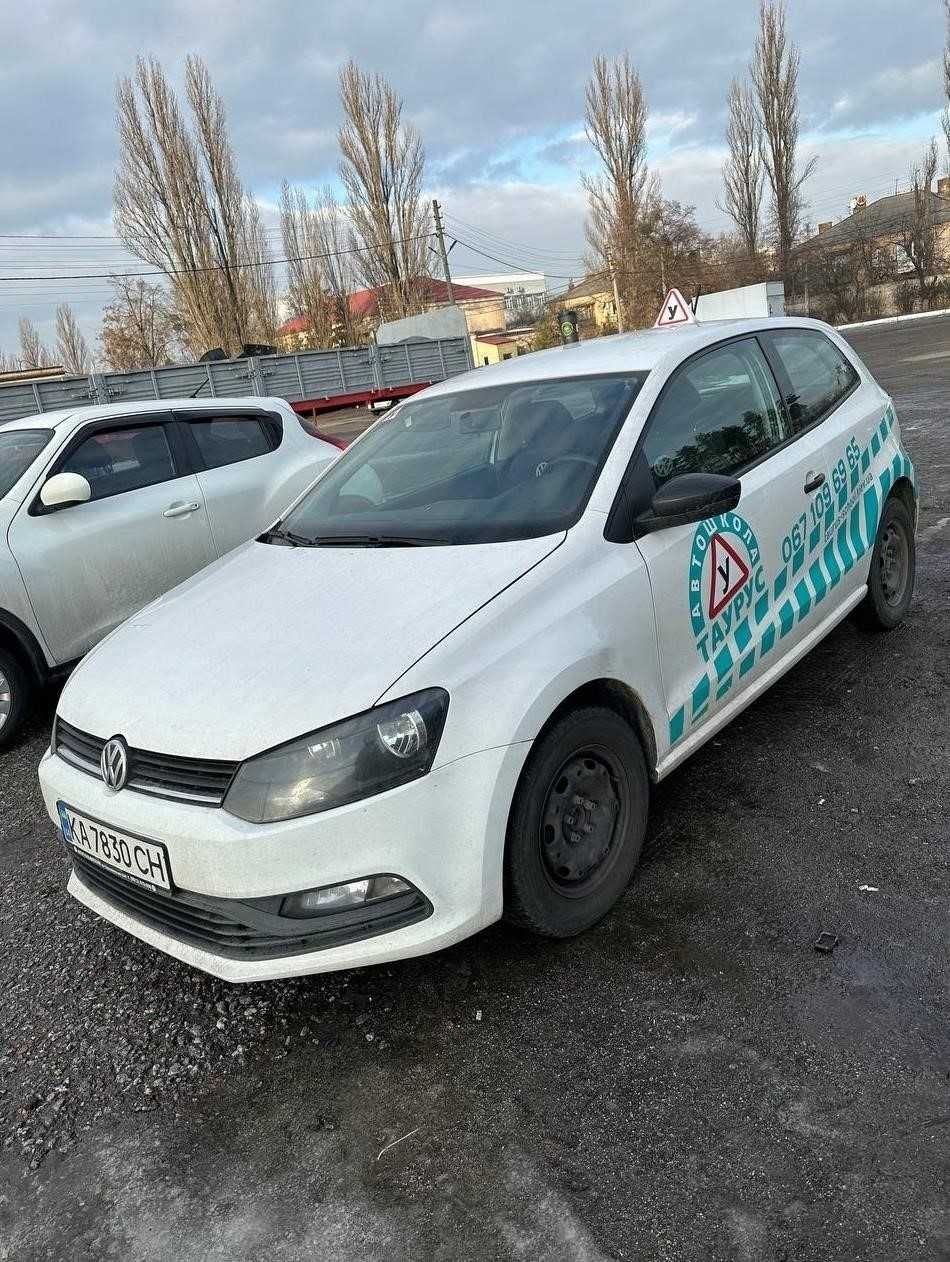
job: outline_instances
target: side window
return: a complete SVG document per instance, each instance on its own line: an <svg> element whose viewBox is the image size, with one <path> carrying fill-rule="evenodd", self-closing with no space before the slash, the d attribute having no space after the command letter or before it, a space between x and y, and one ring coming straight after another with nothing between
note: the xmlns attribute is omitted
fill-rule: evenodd
<svg viewBox="0 0 950 1262"><path fill-rule="evenodd" d="M209 470L264 455L275 449L278 443L274 429L257 417L249 416L216 417L207 420L191 418L188 422L205 469Z"/></svg>
<svg viewBox="0 0 950 1262"><path fill-rule="evenodd" d="M818 331L789 329L770 332L766 335L770 346L784 367L791 388L785 400L795 433L805 430L820 419L849 393L859 379L854 368L838 348Z"/></svg>
<svg viewBox="0 0 950 1262"><path fill-rule="evenodd" d="M677 475L692 472L735 473L787 440L791 433L775 389L772 373L756 341L749 339L719 347L686 364L674 374L652 415L643 448L657 487Z"/></svg>
<svg viewBox="0 0 950 1262"><path fill-rule="evenodd" d="M63 462L60 471L80 474L89 481L94 501L171 480L178 476L164 426L160 424L99 431L83 441Z"/></svg>

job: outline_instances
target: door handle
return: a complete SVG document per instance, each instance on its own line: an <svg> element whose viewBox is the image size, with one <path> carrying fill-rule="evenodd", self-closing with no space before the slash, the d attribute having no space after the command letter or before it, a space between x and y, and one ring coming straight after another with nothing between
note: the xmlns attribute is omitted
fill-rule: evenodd
<svg viewBox="0 0 950 1262"><path fill-rule="evenodd" d="M173 504L164 510L163 517L168 518L174 518L183 516L199 510L200 506L198 502L191 502L189 503L179 503Z"/></svg>
<svg viewBox="0 0 950 1262"><path fill-rule="evenodd" d="M803 489L805 493L810 493L820 488L826 482L826 476L823 472L817 473L810 471L807 474Z"/></svg>

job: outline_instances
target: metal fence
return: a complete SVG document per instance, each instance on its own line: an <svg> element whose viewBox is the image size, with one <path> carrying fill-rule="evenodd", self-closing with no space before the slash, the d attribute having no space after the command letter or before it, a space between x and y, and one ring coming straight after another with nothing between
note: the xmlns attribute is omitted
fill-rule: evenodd
<svg viewBox="0 0 950 1262"><path fill-rule="evenodd" d="M183 365L0 385L0 422L51 410L101 404L189 397L279 396L293 403L389 389L407 384L438 381L469 370L472 366L470 343L466 337L377 346L366 346Z"/></svg>

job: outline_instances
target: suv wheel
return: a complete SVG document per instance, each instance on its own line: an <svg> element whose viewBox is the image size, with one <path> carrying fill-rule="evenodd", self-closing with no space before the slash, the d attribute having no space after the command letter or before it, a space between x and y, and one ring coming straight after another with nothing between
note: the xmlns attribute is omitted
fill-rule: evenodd
<svg viewBox="0 0 950 1262"><path fill-rule="evenodd" d="M599 921L623 893L634 871L643 843L649 806L649 781L641 744L629 724L611 709L592 707L572 711L556 722L531 751L516 792L509 822L505 860L505 918L542 935L560 938L573 936Z"/></svg>
<svg viewBox="0 0 950 1262"><path fill-rule="evenodd" d="M20 727L27 711L32 690L32 681L28 673L17 659L4 650L0 648L0 748L5 747L13 739Z"/></svg>

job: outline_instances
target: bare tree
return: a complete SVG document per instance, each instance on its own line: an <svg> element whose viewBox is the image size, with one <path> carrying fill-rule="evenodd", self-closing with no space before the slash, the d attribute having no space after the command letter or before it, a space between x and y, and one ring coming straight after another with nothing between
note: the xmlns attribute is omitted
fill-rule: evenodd
<svg viewBox="0 0 950 1262"><path fill-rule="evenodd" d="M311 201L303 189L291 187L285 180L281 192L280 220L284 254L288 258L289 296L296 313L306 317L309 323L308 340L310 347L318 348L351 342L353 335L348 298L352 283L351 256L345 247L345 230L341 212L329 187L322 188Z"/></svg>
<svg viewBox="0 0 950 1262"><path fill-rule="evenodd" d="M815 157L799 170L797 159L799 127L798 74L800 58L797 49L789 42L786 31L786 16L783 0L762 0L760 7L760 29L754 50L751 72L762 135L762 159L771 194L771 218L779 268L783 273L789 264L792 250L800 234L803 199L801 189L816 165Z"/></svg>
<svg viewBox="0 0 950 1262"><path fill-rule="evenodd" d="M880 314L883 307L883 298L879 287L896 279L895 243L882 241L878 223L863 212L853 216L846 239L837 237L828 243L819 235L795 252L793 270L790 278L796 290L808 295L808 313L831 323L838 323L868 319Z"/></svg>
<svg viewBox="0 0 950 1262"><path fill-rule="evenodd" d="M20 317L18 324L19 344L20 350L19 359L21 367L25 369L43 368L52 366L53 362L51 355L42 341L34 323L27 317Z"/></svg>
<svg viewBox="0 0 950 1262"><path fill-rule="evenodd" d="M130 371L141 368L161 366L172 362L177 348L176 318L171 308L167 292L157 285L150 285L140 279L122 276L113 278L115 297L105 310L100 336L103 358L112 371Z"/></svg>
<svg viewBox="0 0 950 1262"><path fill-rule="evenodd" d="M945 170L950 174L950 0L944 0L946 31L945 43L943 53L943 82L945 103L941 118L946 148Z"/></svg>
<svg viewBox="0 0 950 1262"><path fill-rule="evenodd" d="M74 312L68 304L62 304L57 307L56 326L57 352L58 359L65 372L70 375L87 375L92 369L92 360L87 343L82 333Z"/></svg>
<svg viewBox="0 0 950 1262"><path fill-rule="evenodd" d="M212 84L206 67L197 57L186 58L186 95L192 118L189 128L160 64L154 59L138 59L134 79L120 79L116 95L121 158L114 185L114 215L118 234L133 253L168 273L175 304L181 313L187 347L196 354L218 345L236 353L246 341L273 341L276 324L276 290L259 210L240 182L227 128L223 104Z"/></svg>
<svg viewBox="0 0 950 1262"><path fill-rule="evenodd" d="M428 206L423 201L424 150L417 130L402 119L403 101L379 74L369 76L351 60L341 70L339 84L345 121L338 134L341 155L340 174L347 195L356 267L365 285L382 288L380 307L387 316L400 317L418 312L424 305L424 287L418 281L429 273L428 252L430 221Z"/></svg>
<svg viewBox="0 0 950 1262"><path fill-rule="evenodd" d="M910 209L900 225L899 244L913 268L921 309L932 307L943 273L950 267L950 260L939 236L935 219L935 200L932 188L938 165L938 153L936 141L932 139L912 173Z"/></svg>
<svg viewBox="0 0 950 1262"><path fill-rule="evenodd" d="M647 107L639 75L626 52L613 62L602 56L596 56L585 94L585 129L588 140L600 160L602 170L594 176L581 176L588 199L587 240L592 252L593 267L616 273L625 323L636 322L639 313L637 277L641 243L641 215L652 190L646 160L646 135Z"/></svg>
<svg viewBox="0 0 950 1262"><path fill-rule="evenodd" d="M747 254L753 259L757 256L760 233L761 202L765 175L762 161L760 124L751 90L734 79L730 86L728 99L729 115L726 137L730 157L723 169L724 200L721 207L732 219L744 243Z"/></svg>

